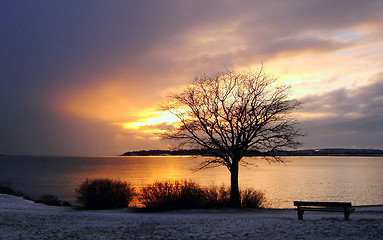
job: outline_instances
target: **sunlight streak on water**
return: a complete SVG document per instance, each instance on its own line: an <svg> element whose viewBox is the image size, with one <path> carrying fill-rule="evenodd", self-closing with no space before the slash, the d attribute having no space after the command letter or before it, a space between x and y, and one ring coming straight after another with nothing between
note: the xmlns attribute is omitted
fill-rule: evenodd
<svg viewBox="0 0 383 240"><path fill-rule="evenodd" d="M196 172L191 171L198 165L201 158L183 157L166 157L161 157L0 157L0 181L10 181L17 190L23 191L36 198L43 194L53 194L64 200L75 202L75 189L87 178L91 179L98 178L111 178L130 182L137 188L158 180L191 179L204 186L229 184L230 176L228 171L225 167L203 170ZM383 204L383 157L287 157L285 164L269 164L261 158L251 158L247 159L257 166L241 167L239 180L242 187L250 187L263 191L273 207L292 207L292 200L341 201L351 201L354 205L375 204Z"/></svg>

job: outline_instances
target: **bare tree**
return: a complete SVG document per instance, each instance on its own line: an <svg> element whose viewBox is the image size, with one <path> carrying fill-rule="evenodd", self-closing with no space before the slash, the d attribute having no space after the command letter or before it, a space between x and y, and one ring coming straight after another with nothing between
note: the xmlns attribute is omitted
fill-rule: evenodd
<svg viewBox="0 0 383 240"><path fill-rule="evenodd" d="M269 161L282 161L279 157L274 155L277 151L295 147L300 144L296 139L300 134L296 127L296 120L287 115L299 106L299 102L288 99L290 92L290 87L277 85L275 78L265 74L263 67L257 72L236 73L229 71L213 77L203 76L195 79L182 93L171 96L167 105L163 106L163 110L167 110L179 119L179 123L175 125L173 129L166 130L162 135L162 139L178 140L179 147L196 147L208 150L216 157L209 158L200 164L200 169L225 165L230 172L231 176L231 207L240 207L239 182L238 184L239 165L247 164L242 158L251 150L256 150Z"/></svg>

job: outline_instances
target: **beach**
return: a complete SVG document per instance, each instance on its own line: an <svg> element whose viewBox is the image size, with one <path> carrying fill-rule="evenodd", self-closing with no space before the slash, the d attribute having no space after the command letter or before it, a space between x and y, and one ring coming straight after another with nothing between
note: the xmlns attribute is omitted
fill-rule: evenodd
<svg viewBox="0 0 383 240"><path fill-rule="evenodd" d="M150 213L136 212L128 209L110 210L78 210L68 207L57 207L41 205L18 197L0 194L0 233L1 239L383 239L383 206L367 207L357 207L357 211L352 214L349 221L344 221L342 213L323 213L309 212L305 213L303 222L298 220L295 209L283 209L235 210L231 209L221 210L186 210Z"/></svg>

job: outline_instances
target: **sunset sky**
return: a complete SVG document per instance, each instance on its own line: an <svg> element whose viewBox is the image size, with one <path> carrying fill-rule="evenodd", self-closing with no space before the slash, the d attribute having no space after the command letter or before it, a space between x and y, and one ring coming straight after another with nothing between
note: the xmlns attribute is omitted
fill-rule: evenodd
<svg viewBox="0 0 383 240"><path fill-rule="evenodd" d="M152 132L173 119L159 111L158 105L166 102L166 96L179 91L195 77L205 74L211 75L228 69L237 71L256 70L263 64L267 72L279 78L279 82L292 85L292 97L300 100L304 106L295 115L305 136L301 140L304 144L302 148L317 148L334 147L383 149L383 0L339 0L314 1L302 0L280 1L178 1L43 1L9 1L0 1L0 154L67 155L104 155L121 154L125 151L147 149L167 149L169 143L158 140Z"/></svg>

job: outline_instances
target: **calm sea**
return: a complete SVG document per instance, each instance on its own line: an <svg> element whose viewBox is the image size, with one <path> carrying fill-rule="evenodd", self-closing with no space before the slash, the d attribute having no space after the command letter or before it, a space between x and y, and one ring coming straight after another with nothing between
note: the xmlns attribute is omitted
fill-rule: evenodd
<svg viewBox="0 0 383 240"><path fill-rule="evenodd" d="M230 175L227 169L223 167L193 172L193 170L203 158L181 157L85 157L0 157L0 182L11 182L14 188L24 192L35 198L43 194L53 194L64 200L75 203L75 190L86 178L107 178L118 179L129 182L138 188L157 180L191 179L205 186L229 184ZM287 157L284 164L275 163L271 164L260 158L247 158L246 160L256 166L241 167L239 180L242 187L251 187L263 191L273 207L280 208L293 206L291 201L298 200L325 201L350 201L355 205L383 204L383 157Z"/></svg>

